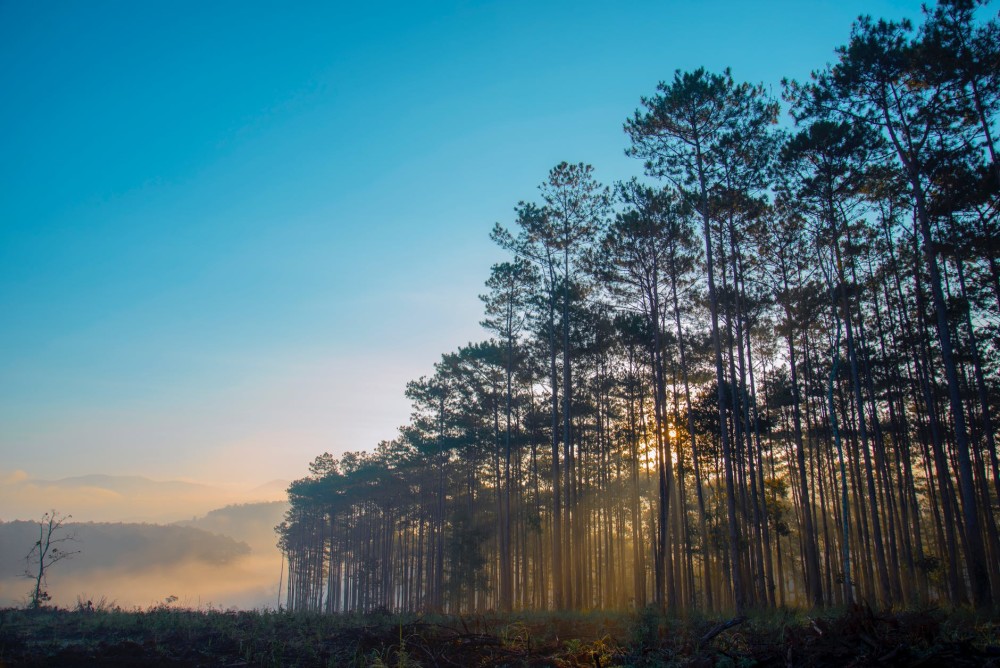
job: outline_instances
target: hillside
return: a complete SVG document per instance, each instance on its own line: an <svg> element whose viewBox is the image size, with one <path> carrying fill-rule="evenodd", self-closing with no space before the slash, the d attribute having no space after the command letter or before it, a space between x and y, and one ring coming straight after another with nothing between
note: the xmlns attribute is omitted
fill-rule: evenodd
<svg viewBox="0 0 1000 668"><path fill-rule="evenodd" d="M280 560L277 550L255 552L248 543L222 534L193 526L128 523L69 523L64 534L76 538L62 547L80 552L52 567L48 579L48 589L56 605L73 606L78 598L111 601L124 606L149 606L172 596L192 607L207 604L226 606L258 607L270 603L277 580ZM38 525L29 521L0 522L0 606L20 605L31 585L24 577L25 557L38 537Z"/></svg>
<svg viewBox="0 0 1000 668"><path fill-rule="evenodd" d="M175 525L195 528L217 534L225 535L246 543L256 552L272 551L276 549L277 536L274 529L283 520L289 504L285 501L262 502L230 505L210 511L202 517L176 522Z"/></svg>

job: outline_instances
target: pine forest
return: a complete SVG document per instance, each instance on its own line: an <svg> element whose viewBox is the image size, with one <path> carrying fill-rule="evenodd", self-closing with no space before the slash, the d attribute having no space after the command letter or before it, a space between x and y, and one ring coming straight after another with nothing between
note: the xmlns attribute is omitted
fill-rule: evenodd
<svg viewBox="0 0 1000 668"><path fill-rule="evenodd" d="M624 124L623 148L636 164L634 180L602 185L588 163L560 163L491 232L506 260L493 266L482 292L484 339L443 355L432 373L405 386L413 414L396 438L343 456L320 455L289 489L291 508L276 532L285 561L280 604L292 611L420 611L450 613L525 610L638 610L651 606L676 615L782 607L966 605L988 610L1000 600L1000 462L997 447L1000 395L1000 168L996 152L1000 98L1000 23L973 0L948 0L926 10L918 25L862 17L812 80L771 87L740 82L730 71L677 71L644 97Z"/></svg>

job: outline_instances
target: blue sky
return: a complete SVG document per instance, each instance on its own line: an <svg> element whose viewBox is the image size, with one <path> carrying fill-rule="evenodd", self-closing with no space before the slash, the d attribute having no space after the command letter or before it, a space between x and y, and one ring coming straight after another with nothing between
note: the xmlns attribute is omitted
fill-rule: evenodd
<svg viewBox="0 0 1000 668"><path fill-rule="evenodd" d="M19 469L42 479L95 472L252 483L301 476L315 454L370 448L408 419L404 382L430 370L440 354L482 337L478 296L491 264L503 258L487 237L494 222L510 223L517 200L534 198L537 185L559 160L590 162L605 183L639 174L642 165L624 156L623 120L676 69L732 67L735 78L778 87L783 76L801 79L834 58L833 48L846 41L853 17L863 12L886 18L919 17L919 2L904 1L285 3L231 2L36 2L0 0L0 446L0 476Z"/></svg>

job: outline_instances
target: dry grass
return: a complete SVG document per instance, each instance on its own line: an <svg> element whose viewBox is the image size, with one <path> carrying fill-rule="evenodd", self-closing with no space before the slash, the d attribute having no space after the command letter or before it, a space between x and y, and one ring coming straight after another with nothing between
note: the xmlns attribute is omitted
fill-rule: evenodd
<svg viewBox="0 0 1000 668"><path fill-rule="evenodd" d="M725 619L694 618L684 621L667 619L650 609L637 615L600 612L566 613L485 614L456 617L379 614L330 616L264 611L198 611L175 609L166 603L146 610L122 610L112 605L80 606L74 611L51 609L34 612L17 609L0 610L0 666L233 666L327 666L394 668L551 666L555 667L764 666L1000 666L1000 624L996 618L931 610L881 614L864 607L814 616L779 611L757 614L708 638Z"/></svg>

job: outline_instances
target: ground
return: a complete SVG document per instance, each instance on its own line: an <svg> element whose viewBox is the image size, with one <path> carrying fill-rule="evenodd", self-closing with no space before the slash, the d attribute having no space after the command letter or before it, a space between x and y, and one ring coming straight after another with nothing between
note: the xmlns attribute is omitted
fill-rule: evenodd
<svg viewBox="0 0 1000 668"><path fill-rule="evenodd" d="M0 610L0 666L78 666L227 667L328 666L388 668L469 667L529 667L788 666L1000 666L1000 616L933 610L880 613L863 606L814 614L786 611L751 614L746 617L667 619L651 609L638 614L584 613L441 616L394 615L386 613L329 616L266 611L199 611L172 609L168 604L141 611L80 605L77 610Z"/></svg>

